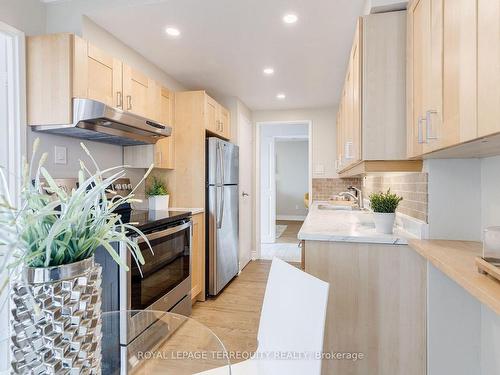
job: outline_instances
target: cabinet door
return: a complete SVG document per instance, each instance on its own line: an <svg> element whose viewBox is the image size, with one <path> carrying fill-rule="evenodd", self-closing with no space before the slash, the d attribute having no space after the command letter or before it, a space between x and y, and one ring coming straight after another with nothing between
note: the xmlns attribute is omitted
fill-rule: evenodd
<svg viewBox="0 0 500 375"><path fill-rule="evenodd" d="M424 120L426 92L426 82L430 69L430 60L429 56L430 44L431 0L417 0L412 3L408 10L408 64L407 79L408 83L407 134L407 151L408 157L416 157L423 154Z"/></svg>
<svg viewBox="0 0 500 375"><path fill-rule="evenodd" d="M220 135L227 139L230 139L231 135L230 120L230 115L229 111L225 108L219 105L219 117L218 119L220 132L219 130Z"/></svg>
<svg viewBox="0 0 500 375"><path fill-rule="evenodd" d="M483 136L494 133L500 132L500 1L488 0L478 0L478 64L478 98L477 102L478 108L478 136Z"/></svg>
<svg viewBox="0 0 500 375"><path fill-rule="evenodd" d="M204 213L193 215L193 235L192 240L191 267L192 265L191 274L191 283L192 281L191 296L192 300L199 299L204 300L204 278L205 261L204 238Z"/></svg>
<svg viewBox="0 0 500 375"><path fill-rule="evenodd" d="M144 117L153 119L155 116L156 109L154 105L155 101L150 99L155 95L154 93L155 89L153 81L139 71L123 63L123 106L125 110Z"/></svg>
<svg viewBox="0 0 500 375"><path fill-rule="evenodd" d="M220 126L218 122L219 113L219 104L213 99L207 95L205 103L205 128L210 131L214 133L219 132Z"/></svg>
<svg viewBox="0 0 500 375"><path fill-rule="evenodd" d="M353 144L352 149L353 162L360 161L362 157L361 130L362 132L361 123L362 118L361 109L361 34L362 36L361 29L362 25L361 18L358 22L352 52L352 64L351 68L352 72L352 100L351 98L352 106L352 140Z"/></svg>
<svg viewBox="0 0 500 375"><path fill-rule="evenodd" d="M352 54L351 57L347 74L345 86L345 95L344 128L344 152L345 168L354 162L354 138L353 115L353 83L352 60Z"/></svg>
<svg viewBox="0 0 500 375"><path fill-rule="evenodd" d="M427 124L431 136L436 138L434 142L430 140L431 150L450 146L473 139L477 137L477 112L476 93L477 81L476 77L477 71L477 33L476 29L477 21L476 0L432 0L437 3L443 2L441 7L433 6L433 18L437 12L442 11L442 36L443 40L442 49L442 91L443 97L442 108L442 124L439 120L440 109L431 107L427 109L433 112ZM433 46L433 52L439 53L439 46ZM499 41L495 42L497 49ZM433 125L436 120L438 125ZM441 18L436 21L440 22Z"/></svg>
<svg viewBox="0 0 500 375"><path fill-rule="evenodd" d="M73 97L93 99L107 104L108 106L122 108L122 63L118 60L106 54L96 47L75 35L74 40L74 56L73 93Z"/></svg>
<svg viewBox="0 0 500 375"><path fill-rule="evenodd" d="M172 136L159 140L155 145L155 165L157 168L174 169L175 163L174 149L175 141L175 129L173 125L173 94L167 89L162 87L160 90L159 107L159 121L163 124L168 125L172 127Z"/></svg>

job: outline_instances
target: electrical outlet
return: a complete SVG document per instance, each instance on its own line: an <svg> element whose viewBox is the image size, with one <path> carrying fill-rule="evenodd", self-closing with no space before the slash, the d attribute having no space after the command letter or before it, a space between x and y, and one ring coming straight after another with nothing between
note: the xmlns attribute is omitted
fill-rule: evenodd
<svg viewBox="0 0 500 375"><path fill-rule="evenodd" d="M54 149L54 163L57 164L67 164L67 148L63 146L55 146Z"/></svg>

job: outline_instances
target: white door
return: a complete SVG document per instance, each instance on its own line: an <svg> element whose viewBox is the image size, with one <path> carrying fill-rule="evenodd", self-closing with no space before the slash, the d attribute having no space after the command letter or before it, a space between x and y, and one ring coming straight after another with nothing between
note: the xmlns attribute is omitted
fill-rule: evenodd
<svg viewBox="0 0 500 375"><path fill-rule="evenodd" d="M253 130L250 120L240 114L238 121L239 126L238 133L239 155L239 186L240 190L239 197L239 246L240 252L239 256L240 270L250 261L252 252L253 223L252 219L253 195L252 183L253 159Z"/></svg>
<svg viewBox="0 0 500 375"><path fill-rule="evenodd" d="M24 145L26 128L25 123L24 89L25 85L24 59L24 42L25 38L23 33L0 21L0 145L0 165L5 175L10 194L16 205L20 204L20 197L21 155L25 153ZM0 296L0 339L7 337L9 332L8 315L9 310L8 289L7 287ZM0 373L6 373L9 365L8 356L3 355L0 359ZM8 341L1 341L0 346L0 353L8 353ZM0 275L0 283L5 282L4 275Z"/></svg>

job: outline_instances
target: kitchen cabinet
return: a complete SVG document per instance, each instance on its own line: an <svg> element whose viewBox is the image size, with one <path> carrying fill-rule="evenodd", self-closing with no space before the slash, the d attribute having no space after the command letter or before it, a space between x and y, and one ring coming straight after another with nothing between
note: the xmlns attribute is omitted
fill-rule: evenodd
<svg viewBox="0 0 500 375"><path fill-rule="evenodd" d="M158 120L158 112L155 107L156 104L159 98L159 90L156 89L154 81L138 70L133 68L123 62L123 106L125 110L143 117L149 118L154 120Z"/></svg>
<svg viewBox="0 0 500 375"><path fill-rule="evenodd" d="M225 107L221 106L219 106L219 115L220 129L220 133L224 139L230 139L231 136L230 131L230 113Z"/></svg>
<svg viewBox="0 0 500 375"><path fill-rule="evenodd" d="M406 245L379 244L305 240L305 268L306 272L331 284L326 317L324 345L323 352L331 353L363 353L364 359L355 361L326 359L323 363L322 374L379 375L397 375L404 374L421 375L426 373L426 261Z"/></svg>
<svg viewBox="0 0 500 375"><path fill-rule="evenodd" d="M157 83L150 80L148 83L148 90L152 93L149 101L151 118L164 124L167 124L172 127L172 132L171 136L159 140L153 145L126 146L123 148L124 164L133 168L148 168L153 164L155 168L170 169L175 169L175 137L176 129L173 116L174 110L174 93ZM140 85L140 83L135 83L135 85ZM143 90L138 87L138 91Z"/></svg>
<svg viewBox="0 0 500 375"><path fill-rule="evenodd" d="M205 94L205 129L211 133L218 136L226 139L230 139L230 116L229 111L212 98Z"/></svg>
<svg viewBox="0 0 500 375"><path fill-rule="evenodd" d="M500 132L500 23L500 2L491 0L477 0L477 8L478 16L477 18L478 26L477 30L478 34L477 38L478 64L477 76L478 92L477 104L478 108L478 136L484 136Z"/></svg>
<svg viewBox="0 0 500 375"><path fill-rule="evenodd" d="M206 106L206 101L207 97L205 91L186 91L175 93L175 130L181 130L175 132L175 169L169 180L174 184L173 192L175 190L175 204L179 207L205 207L205 150L207 117Z"/></svg>
<svg viewBox="0 0 500 375"><path fill-rule="evenodd" d="M64 33L46 35L32 36L27 38L26 58L27 62L27 111L28 125L52 125L72 123L73 117L72 98L92 99L104 103L109 106L127 111L155 121L160 121L160 112L157 105L161 100L162 89L155 82L140 71L101 50L89 42L73 34Z"/></svg>
<svg viewBox="0 0 500 375"><path fill-rule="evenodd" d="M159 120L161 123L168 124L172 127L172 133L170 137L161 139L154 145L155 151L155 165L157 168L174 169L175 165L175 123L173 119L174 97L172 92L162 86L160 89L159 102L160 113Z"/></svg>
<svg viewBox="0 0 500 375"><path fill-rule="evenodd" d="M386 171L393 171L396 165L398 171L414 170L416 164L407 164L406 148L405 101L406 31L406 11L393 12L369 15L359 18L349 58L347 71L339 108L337 130L337 171L340 177L348 177L363 174L367 163L376 162L383 167L385 161L387 167Z"/></svg>
<svg viewBox="0 0 500 375"><path fill-rule="evenodd" d="M192 219L193 223L192 232L192 241L191 264L191 281L192 285L191 290L191 296L192 302L205 299L205 221L205 217L203 212L193 215Z"/></svg>
<svg viewBox="0 0 500 375"><path fill-rule="evenodd" d="M483 0L414 0L408 7L408 66L407 137L408 157L414 158L427 157L462 157L492 155L492 147L484 148L480 143L479 138L500 132L499 118L500 110L500 5L497 1Z"/></svg>
<svg viewBox="0 0 500 375"><path fill-rule="evenodd" d="M92 99L102 102L112 107L122 108L122 62L89 43L78 36L74 36L73 91L73 97Z"/></svg>

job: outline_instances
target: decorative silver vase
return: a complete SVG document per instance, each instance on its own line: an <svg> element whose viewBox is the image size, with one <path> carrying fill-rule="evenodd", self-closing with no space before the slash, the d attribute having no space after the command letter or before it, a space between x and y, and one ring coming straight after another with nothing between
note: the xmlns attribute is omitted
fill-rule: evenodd
<svg viewBox="0 0 500 375"><path fill-rule="evenodd" d="M48 268L24 268L23 273L24 282L13 281L11 291L11 363L13 374L101 374L101 268L92 258L66 265ZM40 310L37 315L32 302L39 306Z"/></svg>

